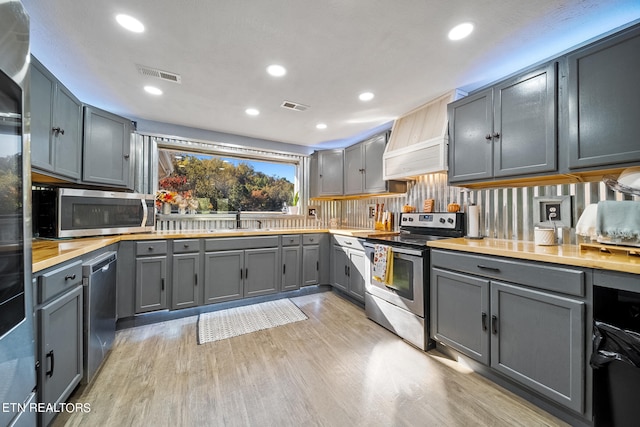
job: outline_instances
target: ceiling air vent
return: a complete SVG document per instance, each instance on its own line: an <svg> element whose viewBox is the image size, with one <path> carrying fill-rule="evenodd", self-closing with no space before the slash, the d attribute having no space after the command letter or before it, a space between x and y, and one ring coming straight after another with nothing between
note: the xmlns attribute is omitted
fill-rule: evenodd
<svg viewBox="0 0 640 427"><path fill-rule="evenodd" d="M139 73L145 76L153 77L172 82L176 83L181 84L181 77L179 74L152 68L147 66L137 65Z"/></svg>
<svg viewBox="0 0 640 427"><path fill-rule="evenodd" d="M310 108L310 106L302 104L289 101L283 101L283 102L280 107L297 111L305 111Z"/></svg>

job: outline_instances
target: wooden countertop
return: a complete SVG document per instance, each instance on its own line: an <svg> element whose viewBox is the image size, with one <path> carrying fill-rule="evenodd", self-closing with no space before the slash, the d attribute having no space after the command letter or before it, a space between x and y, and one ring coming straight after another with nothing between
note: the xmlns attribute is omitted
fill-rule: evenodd
<svg viewBox="0 0 640 427"><path fill-rule="evenodd" d="M636 274L640 274L640 256L617 253L606 253L595 250L580 250L577 245L536 246L533 242L484 238L480 239L454 238L427 242L429 247L513 258L575 266L616 271Z"/></svg>
<svg viewBox="0 0 640 427"><path fill-rule="evenodd" d="M113 236L80 238L61 240L34 240L32 244L32 271L37 272L110 245L120 241L164 239L198 238L235 237L246 237L262 235L300 234L317 233L329 233L362 238L375 235L386 235L398 233L361 229L278 229L256 230L218 230L210 232L202 231L162 231L150 233L132 234Z"/></svg>

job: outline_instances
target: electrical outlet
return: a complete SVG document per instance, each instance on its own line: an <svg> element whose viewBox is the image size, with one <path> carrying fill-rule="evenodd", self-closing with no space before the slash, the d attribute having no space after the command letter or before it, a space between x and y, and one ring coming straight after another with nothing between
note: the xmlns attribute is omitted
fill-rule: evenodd
<svg viewBox="0 0 640 427"><path fill-rule="evenodd" d="M367 218L370 219L374 219L375 217L375 213L376 205L370 204L368 204L367 207Z"/></svg>
<svg viewBox="0 0 640 427"><path fill-rule="evenodd" d="M568 195L564 196L546 196L534 197L533 202L533 218L535 226L552 227L565 227L570 228L573 226L572 209L572 196Z"/></svg>
<svg viewBox="0 0 640 427"><path fill-rule="evenodd" d="M543 203L545 215L544 214L544 219L551 221L562 221L561 210L561 203Z"/></svg>

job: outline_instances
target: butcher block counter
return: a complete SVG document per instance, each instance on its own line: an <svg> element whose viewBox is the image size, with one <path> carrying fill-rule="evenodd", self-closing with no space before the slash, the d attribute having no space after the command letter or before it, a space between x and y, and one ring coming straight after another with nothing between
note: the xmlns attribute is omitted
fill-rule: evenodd
<svg viewBox="0 0 640 427"><path fill-rule="evenodd" d="M363 238L374 235L381 235L398 234L391 232L385 232L363 229L288 229L242 230L231 229L227 230L199 231L163 231L150 233L132 234L112 236L80 238L59 240L47 240L35 239L32 244L32 266L33 272L37 272L110 245L120 241L129 240L174 239L193 238L238 237L248 237L262 235L277 235L315 233L328 233Z"/></svg>
<svg viewBox="0 0 640 427"><path fill-rule="evenodd" d="M582 249L577 245L536 246L534 242L485 238L480 239L456 238L454 239L445 239L428 242L428 246L433 248L446 249L471 253L497 256L567 265L590 268L616 271L636 274L640 274L640 256L615 251L608 253L592 249Z"/></svg>

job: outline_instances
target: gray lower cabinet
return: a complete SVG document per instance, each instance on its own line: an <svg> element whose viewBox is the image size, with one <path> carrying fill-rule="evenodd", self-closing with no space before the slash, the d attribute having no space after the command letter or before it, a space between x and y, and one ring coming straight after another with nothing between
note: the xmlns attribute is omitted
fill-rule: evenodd
<svg viewBox="0 0 640 427"><path fill-rule="evenodd" d="M637 140L640 133L640 87L637 83L637 71L640 67L640 27L636 27L586 46L568 55L568 89L569 155L569 168L573 170L594 167L604 168L640 163L640 145Z"/></svg>
<svg viewBox="0 0 640 427"><path fill-rule="evenodd" d="M204 292L204 303L212 303L228 301L243 298L244 292L244 250L234 250L232 251L206 252L204 260L205 265Z"/></svg>
<svg viewBox="0 0 640 427"><path fill-rule="evenodd" d="M279 291L281 278L278 235L252 238L233 238L207 239L205 243L205 260L204 303L210 303L227 301L241 298L275 293ZM232 250L212 250L228 248Z"/></svg>
<svg viewBox="0 0 640 427"><path fill-rule="evenodd" d="M36 59L32 57L31 62L31 90L30 94L31 114L31 158L34 171L56 176L60 176L74 181L80 179L82 144L82 103L69 91Z"/></svg>
<svg viewBox="0 0 640 427"><path fill-rule="evenodd" d="M173 241L173 255L171 259L172 269L171 290L172 288L171 309L176 309L199 306L201 302L202 286L199 280L201 275L200 268L201 264L200 245L200 239L179 239Z"/></svg>
<svg viewBox="0 0 640 427"><path fill-rule="evenodd" d="M301 260L300 255L301 249L299 245L297 246L283 246L282 251L282 279L281 290L284 291L299 289L301 281L300 278L300 270Z"/></svg>
<svg viewBox="0 0 640 427"><path fill-rule="evenodd" d="M64 293L37 308L38 342L38 359L39 363L38 378L38 403L53 404L64 403L81 380L83 373L83 287L77 285L82 282L79 275L76 285ZM56 412L39 412L40 425L48 426L55 417Z"/></svg>
<svg viewBox="0 0 640 427"><path fill-rule="evenodd" d="M162 240L158 241L144 241L136 242L136 247L135 312L140 313L164 309L168 309L167 298L167 241Z"/></svg>
<svg viewBox="0 0 640 427"><path fill-rule="evenodd" d="M84 130L82 178L83 182L105 186L123 187L132 189L133 187L130 177L132 176L133 162L131 158L131 142L132 126L131 121L95 107L84 106Z"/></svg>
<svg viewBox="0 0 640 427"><path fill-rule="evenodd" d="M519 270L514 263L469 255L452 254L449 260L446 252L432 250L431 278L431 336L436 340L483 364L557 403L581 414L585 412L585 377L586 373L585 338L586 302L580 299L557 294L517 283L518 276L522 277L522 283L540 282L540 287L546 286L546 279L551 278L555 283L548 286L561 288L566 283L570 292L573 283L581 278L580 272L557 268L545 273L545 267L522 262ZM472 265L487 272L487 278L449 269L458 264L461 270L471 269ZM511 281L499 280L496 276L503 276Z"/></svg>
<svg viewBox="0 0 640 427"><path fill-rule="evenodd" d="M334 244L332 249L331 270L331 285L337 288L358 300L364 303L366 269L367 265L365 252L357 239L338 236L334 238Z"/></svg>
<svg viewBox="0 0 640 427"><path fill-rule="evenodd" d="M302 286L308 286L319 284L320 260L320 245L314 244L309 245L304 245L302 248Z"/></svg>
<svg viewBox="0 0 640 427"><path fill-rule="evenodd" d="M516 177L557 171L557 80L556 63L552 62L539 68L501 82L491 87L449 104L450 133L449 138L449 170L448 175L450 183L457 183L490 180L506 177Z"/></svg>

